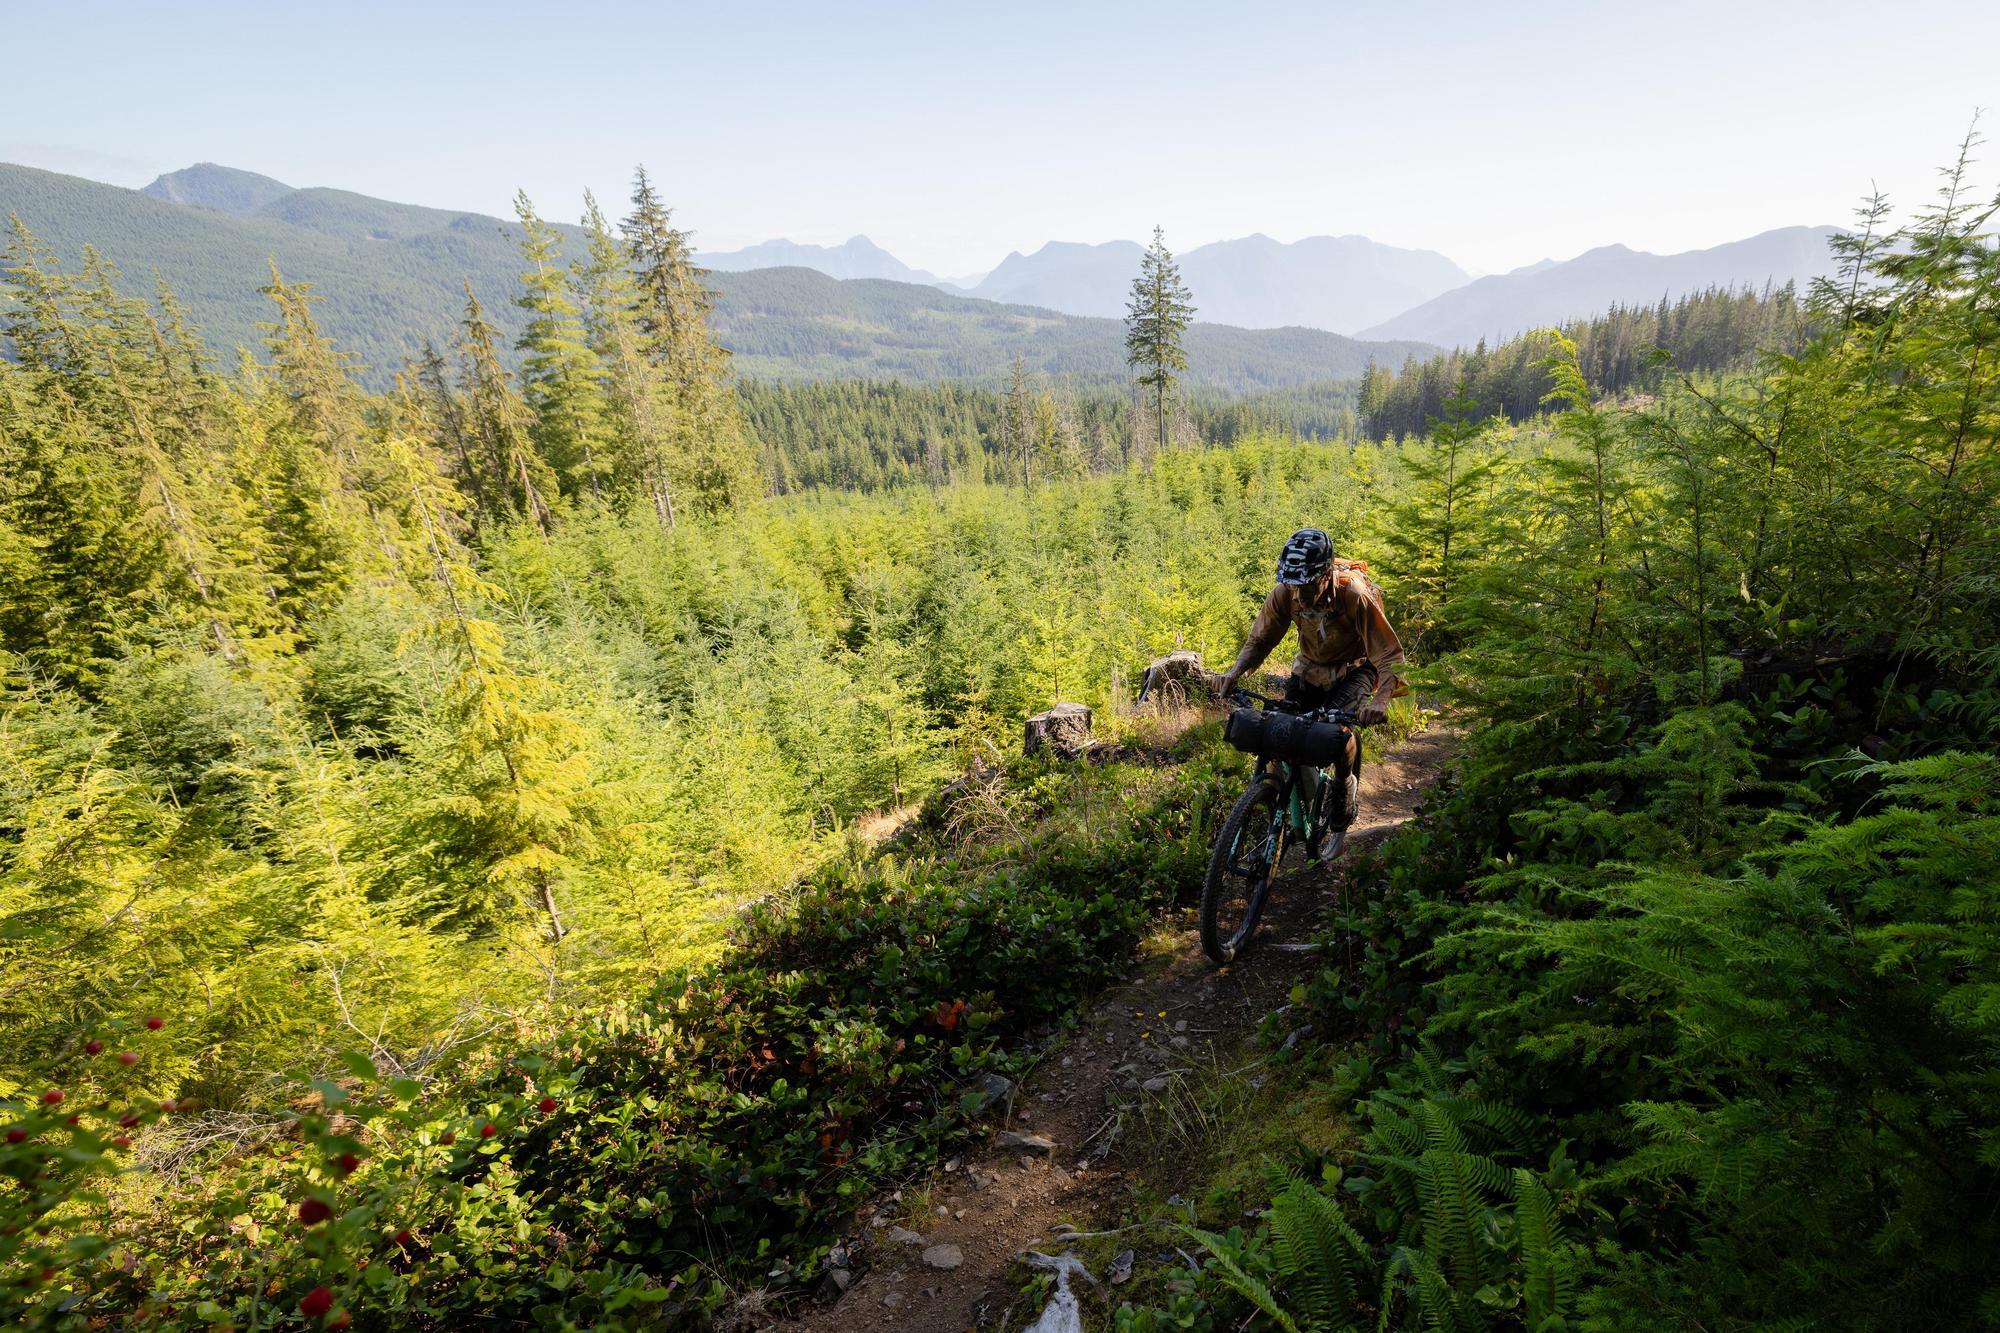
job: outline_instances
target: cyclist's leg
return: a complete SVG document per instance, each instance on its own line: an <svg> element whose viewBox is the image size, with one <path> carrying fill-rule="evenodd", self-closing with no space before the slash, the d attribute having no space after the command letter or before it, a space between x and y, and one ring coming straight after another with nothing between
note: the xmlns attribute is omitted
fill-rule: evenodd
<svg viewBox="0 0 2000 1333"><path fill-rule="evenodd" d="M1294 672L1286 678L1283 697L1286 703L1305 709L1321 708L1328 705L1337 682L1326 685L1314 685L1308 682L1302 672Z"/></svg>
<svg viewBox="0 0 2000 1333"><path fill-rule="evenodd" d="M1364 661L1338 677L1326 690L1328 704L1333 707L1354 712L1374 691L1380 678L1373 662Z"/></svg>
<svg viewBox="0 0 2000 1333"><path fill-rule="evenodd" d="M1300 709L1318 709L1331 705L1338 684L1337 678L1324 686L1308 683L1303 673L1295 672L1287 678L1283 697L1286 703ZM1307 785L1308 793L1316 797L1321 783L1321 772L1315 768L1302 770L1313 775Z"/></svg>
<svg viewBox="0 0 2000 1333"><path fill-rule="evenodd" d="M1341 809L1335 819L1341 828L1350 824L1357 813L1359 743L1358 734L1351 731L1347 748L1336 757L1334 781L1340 795ZM1373 693L1380 678L1372 662L1364 662L1339 677L1327 691L1330 706L1353 712Z"/></svg>

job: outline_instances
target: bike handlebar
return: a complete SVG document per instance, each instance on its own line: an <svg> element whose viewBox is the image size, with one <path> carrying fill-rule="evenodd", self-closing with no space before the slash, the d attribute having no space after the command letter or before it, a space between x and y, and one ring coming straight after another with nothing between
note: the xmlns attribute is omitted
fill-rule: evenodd
<svg viewBox="0 0 2000 1333"><path fill-rule="evenodd" d="M1321 720L1351 726L1361 725L1357 711L1330 707L1314 709L1302 709L1301 715L1311 716ZM1238 686L1228 695L1229 700L1247 706L1256 705L1267 709L1284 705L1285 701L1260 694Z"/></svg>
<svg viewBox="0 0 2000 1333"><path fill-rule="evenodd" d="M1285 700L1260 694L1238 685L1229 693L1224 701L1240 703L1244 706L1258 706L1267 709L1284 705ZM1357 711L1332 708L1302 710L1302 714L1308 714L1323 720L1351 726L1362 725ZM1135 702L1142 704L1147 701L1151 693L1153 683L1152 674L1148 672Z"/></svg>

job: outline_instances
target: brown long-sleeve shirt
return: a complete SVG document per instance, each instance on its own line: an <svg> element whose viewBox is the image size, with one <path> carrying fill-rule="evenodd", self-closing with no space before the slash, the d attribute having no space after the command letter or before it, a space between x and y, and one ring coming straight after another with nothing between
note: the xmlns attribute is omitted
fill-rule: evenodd
<svg viewBox="0 0 2000 1333"><path fill-rule="evenodd" d="M1310 685L1327 686L1349 669L1365 661L1373 662L1380 676L1375 698L1383 702L1405 690L1393 668L1405 661L1404 650L1383 609L1381 592L1360 572L1336 567L1316 584L1301 586L1276 584L1258 612L1234 668L1239 675L1257 669L1295 625L1298 631L1299 651L1291 669Z"/></svg>

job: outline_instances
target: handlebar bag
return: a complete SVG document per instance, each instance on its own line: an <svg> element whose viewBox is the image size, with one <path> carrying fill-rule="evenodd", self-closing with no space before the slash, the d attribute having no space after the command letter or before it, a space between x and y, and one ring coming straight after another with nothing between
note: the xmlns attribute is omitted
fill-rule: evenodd
<svg viewBox="0 0 2000 1333"><path fill-rule="evenodd" d="M1344 748L1348 732L1346 727L1336 723L1254 708L1240 708L1232 711L1225 724L1224 740L1243 752L1318 768L1331 765Z"/></svg>

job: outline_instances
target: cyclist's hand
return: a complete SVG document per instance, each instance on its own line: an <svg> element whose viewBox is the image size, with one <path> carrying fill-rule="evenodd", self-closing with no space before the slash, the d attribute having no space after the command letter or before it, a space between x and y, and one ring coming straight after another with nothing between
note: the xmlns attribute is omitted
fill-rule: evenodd
<svg viewBox="0 0 2000 1333"><path fill-rule="evenodd" d="M1371 702L1363 704L1359 709L1357 718L1358 724L1364 726L1379 725L1387 721L1387 709L1382 705Z"/></svg>

